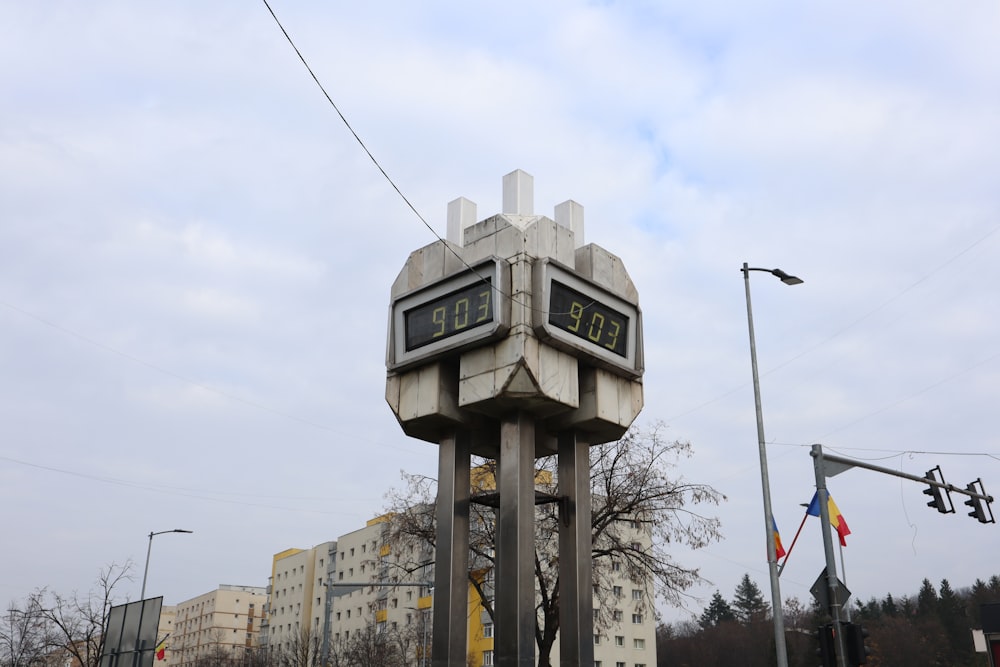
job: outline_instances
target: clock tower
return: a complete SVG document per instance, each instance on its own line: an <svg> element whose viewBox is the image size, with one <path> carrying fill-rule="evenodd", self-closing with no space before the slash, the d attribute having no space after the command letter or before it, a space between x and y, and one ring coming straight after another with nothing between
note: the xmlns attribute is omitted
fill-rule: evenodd
<svg viewBox="0 0 1000 667"><path fill-rule="evenodd" d="M464 663L467 602L469 470L471 454L497 459L498 522L495 656L499 665L526 667L534 663L534 459L557 453L560 511L564 513L560 538L560 655L576 664L593 664L592 595L589 446L620 439L642 408L643 347L638 294L620 258L594 244L584 244L583 207L571 200L555 206L554 219L533 214L533 178L519 169L503 177L503 212L477 222L475 204L461 197L448 205L448 237L412 252L392 286L387 351L386 399L406 435L439 445L439 462L433 651L433 667Z"/></svg>

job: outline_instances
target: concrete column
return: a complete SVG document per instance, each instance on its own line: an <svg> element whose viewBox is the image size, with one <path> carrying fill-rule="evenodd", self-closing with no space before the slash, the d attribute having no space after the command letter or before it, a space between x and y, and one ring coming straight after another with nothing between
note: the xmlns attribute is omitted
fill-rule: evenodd
<svg viewBox="0 0 1000 667"><path fill-rule="evenodd" d="M534 667L535 659L534 512L534 461L535 425L533 417L525 412L519 411L505 417L501 423L497 483L499 505L497 533L495 618L496 622L495 654L498 667Z"/></svg>
<svg viewBox="0 0 1000 667"><path fill-rule="evenodd" d="M433 618L432 667L448 667L465 664L467 660L469 537L470 459L470 433L460 430L441 438L439 449L438 493L436 511L436 543Z"/></svg>
<svg viewBox="0 0 1000 667"><path fill-rule="evenodd" d="M575 431L564 431L558 435L558 472L559 495L563 497L560 509L559 555L560 571L560 667L574 667L594 664L593 593L592 560L592 510L590 484L589 445L578 440Z"/></svg>

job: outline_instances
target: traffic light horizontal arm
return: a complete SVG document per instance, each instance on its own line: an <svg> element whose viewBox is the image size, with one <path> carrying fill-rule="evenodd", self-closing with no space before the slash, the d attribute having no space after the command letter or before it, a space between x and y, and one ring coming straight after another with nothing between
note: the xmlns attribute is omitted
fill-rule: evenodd
<svg viewBox="0 0 1000 667"><path fill-rule="evenodd" d="M994 500L992 496L971 491L966 488L957 487L948 483L944 483L918 476L856 460L823 453L822 456L824 461L836 463L843 466L842 470L854 467L864 468L872 471L890 475L927 485L939 487L953 493L957 493L972 498L978 498L992 504ZM815 451L811 455L816 456Z"/></svg>

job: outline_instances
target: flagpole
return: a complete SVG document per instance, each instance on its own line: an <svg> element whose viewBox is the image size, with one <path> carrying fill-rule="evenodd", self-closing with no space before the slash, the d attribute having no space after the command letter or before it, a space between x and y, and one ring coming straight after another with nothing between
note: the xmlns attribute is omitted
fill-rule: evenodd
<svg viewBox="0 0 1000 667"><path fill-rule="evenodd" d="M778 572L779 578L785 566L798 538L809 515L807 512L803 518L793 539L788 549L787 550L783 561L779 567Z"/></svg>
<svg viewBox="0 0 1000 667"><path fill-rule="evenodd" d="M847 587L847 583L846 570L844 558L844 545L838 541L840 560L840 565L842 580L845 587ZM851 614L850 603L844 604L845 618L846 622L851 622Z"/></svg>

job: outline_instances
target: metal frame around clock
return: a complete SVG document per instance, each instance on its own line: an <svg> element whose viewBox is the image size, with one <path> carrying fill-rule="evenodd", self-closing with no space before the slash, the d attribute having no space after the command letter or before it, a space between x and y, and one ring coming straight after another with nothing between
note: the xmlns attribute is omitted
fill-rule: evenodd
<svg viewBox="0 0 1000 667"><path fill-rule="evenodd" d="M447 276L436 282L399 296L390 303L390 333L387 354L387 367L395 372L418 363L425 363L431 357L445 356L457 348L467 349L471 343L482 343L502 337L510 329L510 268L506 261L494 256L467 269ZM412 350L406 349L406 314L421 306L484 281L489 281L492 290L491 307L493 320L447 336L438 341L425 344Z"/></svg>
<svg viewBox="0 0 1000 667"><path fill-rule="evenodd" d="M638 305L630 302L550 259L546 259L537 263L534 269L534 286L535 303L533 327L537 335L553 346L572 352L582 352L597 365L616 371L623 371L633 377L641 376L643 371L642 334L641 312ZM571 333L549 322L549 309L553 280L626 317L628 322L624 355L620 355L599 345Z"/></svg>

